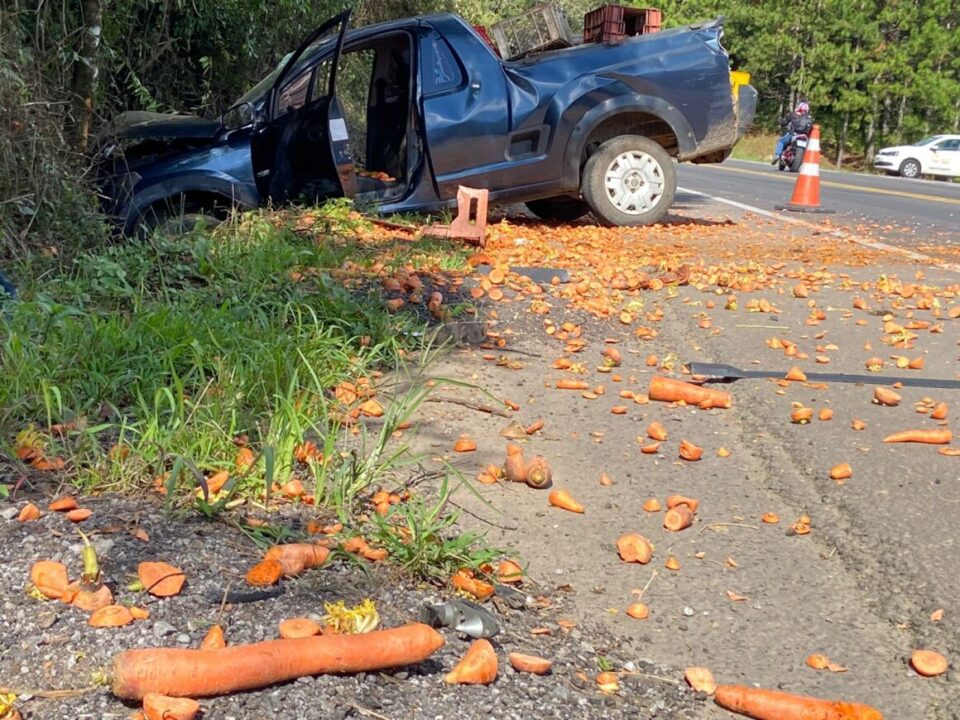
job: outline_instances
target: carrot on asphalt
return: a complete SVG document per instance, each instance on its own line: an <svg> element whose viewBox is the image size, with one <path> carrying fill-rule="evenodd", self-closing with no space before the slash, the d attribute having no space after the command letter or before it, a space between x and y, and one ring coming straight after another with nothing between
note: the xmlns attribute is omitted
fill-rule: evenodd
<svg viewBox="0 0 960 720"><path fill-rule="evenodd" d="M666 402L677 402L682 401L689 405L694 405L703 409L716 408L730 408L732 404L732 397L730 393L664 377L659 375L652 378L648 394L650 400Z"/></svg>
<svg viewBox="0 0 960 720"><path fill-rule="evenodd" d="M883 720L882 714L876 709L864 704L827 700L777 691L737 685L721 685L716 689L715 702L723 708L745 715L756 720Z"/></svg>
<svg viewBox="0 0 960 720"><path fill-rule="evenodd" d="M210 649L155 648L123 651L113 659L112 691L118 698L141 700L148 691L176 697L208 697L259 688L309 675L367 672L423 662L444 645L444 636L425 624L415 623L391 629L362 634L332 635L293 639L282 639Z"/></svg>
<svg viewBox="0 0 960 720"><path fill-rule="evenodd" d="M882 442L889 443L911 442L930 444L949 444L952 440L952 431L948 428L939 428L935 429L921 429L900 431L886 436Z"/></svg>

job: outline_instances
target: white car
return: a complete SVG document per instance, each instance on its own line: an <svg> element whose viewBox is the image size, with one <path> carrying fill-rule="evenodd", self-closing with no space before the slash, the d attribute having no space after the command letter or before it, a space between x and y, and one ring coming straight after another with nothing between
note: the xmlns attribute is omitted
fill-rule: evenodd
<svg viewBox="0 0 960 720"><path fill-rule="evenodd" d="M945 177L960 177L960 135L934 135L911 145L889 147L881 149L877 154L874 161L874 167L889 174L912 178L916 178L922 175L931 175Z"/></svg>

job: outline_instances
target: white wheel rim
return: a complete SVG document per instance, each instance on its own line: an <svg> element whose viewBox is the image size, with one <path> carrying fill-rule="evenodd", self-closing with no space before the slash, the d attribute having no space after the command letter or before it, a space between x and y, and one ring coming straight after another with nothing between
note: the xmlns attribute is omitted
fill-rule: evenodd
<svg viewBox="0 0 960 720"><path fill-rule="evenodd" d="M605 172L604 183L608 200L618 211L630 215L640 215L649 211L657 205L663 195L665 186L664 172L659 163L650 155L641 151L632 150L621 154L612 161Z"/></svg>
<svg viewBox="0 0 960 720"><path fill-rule="evenodd" d="M917 167L915 163L907 163L904 168L904 175L907 177L914 177L918 174Z"/></svg>

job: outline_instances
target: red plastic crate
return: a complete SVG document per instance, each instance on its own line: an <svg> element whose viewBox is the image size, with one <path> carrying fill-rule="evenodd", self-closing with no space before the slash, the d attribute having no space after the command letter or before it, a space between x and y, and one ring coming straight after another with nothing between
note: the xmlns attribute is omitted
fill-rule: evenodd
<svg viewBox="0 0 960 720"><path fill-rule="evenodd" d="M621 41L626 37L652 33L660 30L662 21L661 9L655 8L630 8L618 5L604 5L587 13L584 17L584 26L583 39L585 43L597 42L612 43Z"/></svg>

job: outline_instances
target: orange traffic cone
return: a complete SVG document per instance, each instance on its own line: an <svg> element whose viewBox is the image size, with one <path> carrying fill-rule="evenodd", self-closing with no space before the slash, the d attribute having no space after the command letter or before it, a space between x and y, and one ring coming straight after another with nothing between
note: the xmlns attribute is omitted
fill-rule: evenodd
<svg viewBox="0 0 960 720"><path fill-rule="evenodd" d="M777 205L774 209L810 213L833 213L834 211L820 206L820 181L819 174L820 152L820 125L814 125L805 150L801 167L791 200L784 205Z"/></svg>

